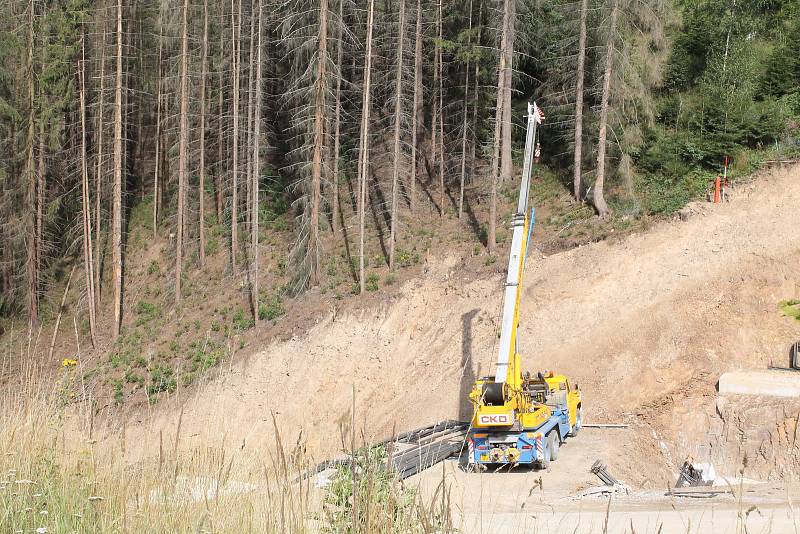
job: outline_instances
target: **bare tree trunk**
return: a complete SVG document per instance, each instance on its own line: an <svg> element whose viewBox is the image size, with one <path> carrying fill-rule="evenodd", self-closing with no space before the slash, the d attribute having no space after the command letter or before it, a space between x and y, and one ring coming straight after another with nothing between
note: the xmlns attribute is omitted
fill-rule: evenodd
<svg viewBox="0 0 800 534"><path fill-rule="evenodd" d="M252 194L251 249L251 296L254 315L254 324L257 325L259 320L259 286L258 282L259 270L259 198L260 156L262 85L262 2L258 0L257 14L258 18L257 35L256 76L254 122L253 169L251 190Z"/></svg>
<svg viewBox="0 0 800 534"><path fill-rule="evenodd" d="M185 189L187 181L187 150L189 130L188 117L188 0L184 0L183 9L182 43L181 48L180 111L179 156L177 215L176 248L175 287L175 302L177 306L181 301L181 286L184 232L185 212Z"/></svg>
<svg viewBox="0 0 800 534"><path fill-rule="evenodd" d="M215 205L217 224L222 224L223 174L223 169L225 141L224 132L224 68L220 67L219 72L218 116L218 136L217 140L218 156L217 167L215 175ZM224 32L220 29L220 53L221 63L224 56ZM220 11L223 12L222 5L220 5ZM222 25L222 20L219 24Z"/></svg>
<svg viewBox="0 0 800 534"><path fill-rule="evenodd" d="M433 95L433 102L431 120L429 158L431 168L436 168L436 160L438 144L437 141L438 129L437 122L439 115L439 96L438 92L440 68L439 67L439 57L440 59L439 48L442 42L437 39L435 43L434 50L433 79L432 89ZM436 31L438 37L439 19L441 15L437 1L437 8ZM444 205L440 203L439 210L439 215L443 217Z"/></svg>
<svg viewBox="0 0 800 534"><path fill-rule="evenodd" d="M369 119L371 103L371 79L372 45L374 18L374 0L369 0L364 77L361 129L359 176L359 200L358 204L360 237L359 272L360 292L364 293L366 289L364 260L365 228L365 217L369 168Z"/></svg>
<svg viewBox="0 0 800 534"><path fill-rule="evenodd" d="M200 85L200 120L199 143L199 184L198 188L199 200L199 242L198 261L201 268L205 265L205 183L206 176L205 153L205 133L206 99L207 63L208 43L208 0L204 0L203 5L203 42L201 76Z"/></svg>
<svg viewBox="0 0 800 534"><path fill-rule="evenodd" d="M575 121L574 168L573 185L573 193L576 200L581 201L582 155L582 136L584 85L585 69L585 57L586 53L588 0L581 0L580 25L579 33L578 56L576 88Z"/></svg>
<svg viewBox="0 0 800 534"><path fill-rule="evenodd" d="M616 22L618 7L618 0L613 0L609 31L607 40L606 61L604 72L604 78L599 127L598 142L597 169L593 193L593 202L596 210L601 218L608 216L611 212L604 198L605 162L607 135L607 128L611 80L613 63L614 45L614 36L616 28Z"/></svg>
<svg viewBox="0 0 800 534"><path fill-rule="evenodd" d="M73 264L68 277L62 297L58 313L51 338L51 342L48 355L48 360L52 361L53 354L62 316L70 286L72 277L75 270L75 265ZM93 348L96 340L92 339Z"/></svg>
<svg viewBox="0 0 800 534"><path fill-rule="evenodd" d="M155 156L154 181L153 192L153 238L157 239L157 229L160 199L161 193L159 189L159 168L161 156L161 106L162 102L161 87L162 82L161 71L162 49L162 42L159 35L159 47L158 58L156 92L157 102L156 125Z"/></svg>
<svg viewBox="0 0 800 534"><path fill-rule="evenodd" d="M498 171L500 160L500 148L504 122L510 119L504 115L505 107L504 103L507 63L508 31L510 12L510 4L512 0L505 0L504 5L499 61L495 125L494 129L493 150L491 165L491 184L490 211L487 240L488 252L493 253L496 247L497 188L499 178Z"/></svg>
<svg viewBox="0 0 800 534"><path fill-rule="evenodd" d="M470 147L470 161L469 168L471 169L470 176L470 181L474 180L475 175L478 122L479 109L480 103L479 97L480 81L480 61L475 61L474 85L473 98L472 133ZM483 11L483 2L479 0L478 23L477 46L481 47Z"/></svg>
<svg viewBox="0 0 800 534"><path fill-rule="evenodd" d="M514 44L515 26L515 10L516 0L506 0L505 7L508 13L504 15L505 27L504 32L506 33L505 46L502 52L505 57L504 67L503 106L502 137L500 175L500 182L503 183L511 179L513 172L512 149L512 131L513 119L511 111L511 98Z"/></svg>
<svg viewBox="0 0 800 534"><path fill-rule="evenodd" d="M122 57L122 21L123 17L122 0L117 0L117 18L116 31L117 35L116 66L115 98L114 133L114 178L112 216L112 231L114 302L114 315L113 336L114 340L119 336L121 327L122 313L122 199L123 175L123 150L122 117L123 95L122 86L123 80Z"/></svg>
<svg viewBox="0 0 800 534"><path fill-rule="evenodd" d="M461 182L458 193L458 219L464 218L464 183L466 182L467 166L467 118L469 115L469 60L467 60L467 64L464 70L464 119L461 128ZM472 0L469 1L469 29L472 30ZM467 46L470 46L469 38L467 38Z"/></svg>
<svg viewBox="0 0 800 534"><path fill-rule="evenodd" d="M45 117L41 116L39 122L39 130L36 181L36 224L35 251L35 263L37 291L39 290L41 271L41 261L43 241L43 215L45 184L46 167L45 162L46 152L45 133ZM44 95L40 93L40 98L45 99ZM42 68L44 67L44 57L43 59ZM41 105L46 105L43 101Z"/></svg>
<svg viewBox="0 0 800 534"><path fill-rule="evenodd" d="M242 14L240 0L238 6L238 17L234 16L235 8L232 1L232 10L231 14L232 26L233 72L233 117L232 178L231 228L231 265L234 272L236 271L236 258L238 250L238 148L239 126L239 94L240 76L239 71L241 46L239 42L240 27L238 33L236 17L240 26Z"/></svg>
<svg viewBox="0 0 800 534"><path fill-rule="evenodd" d="M389 268L394 270L394 263L398 216L397 204L398 198L399 172L401 152L401 143L402 86L405 33L405 0L399 0L398 39L398 45L396 65L395 94L395 103L394 146L392 178L391 219L389 259Z"/></svg>
<svg viewBox="0 0 800 534"><path fill-rule="evenodd" d="M250 27L250 44L248 60L247 120L246 135L246 146L245 150L246 158L246 177L245 182L246 188L245 205L246 211L245 224L246 232L249 232L252 219L251 198L252 200L251 180L253 160L252 156L253 130L253 111L254 97L255 67L254 63L255 59L255 18L254 14L255 0L251 0Z"/></svg>
<svg viewBox="0 0 800 534"><path fill-rule="evenodd" d="M29 4L28 47L27 73L28 81L28 127L26 147L27 153L26 160L27 204L26 263L28 302L29 324L30 330L38 324L39 313L38 304L38 287L37 254L36 190L37 182L34 158L35 126L35 79L33 53L34 55L34 2L31 0Z"/></svg>
<svg viewBox="0 0 800 534"><path fill-rule="evenodd" d="M464 191L465 187L467 150L468 118L468 106L470 75L470 64L468 59L465 68L465 78L463 108L462 138L461 159L461 169L458 212L459 221L463 218ZM471 47L472 13L472 0L468 4L469 32L467 42L467 47Z"/></svg>
<svg viewBox="0 0 800 534"><path fill-rule="evenodd" d="M442 0L438 1L438 15L437 19L438 29L438 39L436 49L438 56L437 64L438 66L438 90L437 88L439 104L438 107L439 120L438 118L439 130L438 140L439 146L439 170L440 192L440 216L443 217L445 210L445 193L444 170L444 162L445 156L444 152L443 127L444 120L443 89L443 71L442 48L443 37L442 24Z"/></svg>
<svg viewBox="0 0 800 534"><path fill-rule="evenodd" d="M81 134L81 156L82 212L83 236L84 264L91 344L94 348L97 344L96 333L96 319L94 285L92 240L91 229L91 205L89 195L89 183L86 140L86 105L85 82L85 44L82 36L81 45L82 55L78 72L79 76L80 108Z"/></svg>
<svg viewBox="0 0 800 534"><path fill-rule="evenodd" d="M325 104L326 88L327 34L328 4L327 0L321 0L318 37L317 74L315 92L314 119L314 139L312 169L311 216L309 235L308 253L311 261L310 284L313 286L319 284L320 274L319 264L320 260L319 247L319 217L321 201L321 187L322 157L324 140Z"/></svg>
<svg viewBox="0 0 800 534"><path fill-rule="evenodd" d="M417 0L417 6L415 36L414 90L412 116L411 170L409 194L409 203L410 211L414 213L416 201L416 188L418 164L417 148L418 143L419 115L421 111L422 75L422 11L421 0Z"/></svg>
<svg viewBox="0 0 800 534"><path fill-rule="evenodd" d="M47 119L44 111L39 118L39 129L36 182L36 237L35 241L36 263L36 277L37 291L39 290L41 273L42 257L42 249L44 241L43 234L43 216L46 174L46 155L47 147L45 141ZM46 53L47 49L45 37L45 29L40 26L39 30L42 35L41 45L41 62L40 69L43 72L47 63ZM40 84L39 92L40 94L40 105L43 110L47 107L48 101L43 89Z"/></svg>
<svg viewBox="0 0 800 534"><path fill-rule="evenodd" d="M104 141L105 117L104 109L105 103L105 83L106 35L106 22L104 13L102 24L101 56L99 74L100 78L99 101L99 110L97 114L97 153L95 183L95 244L97 251L94 270L96 294L96 307L100 306L102 289L101 284L102 275L100 267L101 245L101 208L103 173Z"/></svg>
<svg viewBox="0 0 800 534"><path fill-rule="evenodd" d="M339 169L340 147L341 105L341 77L343 57L343 1L339 0L339 17L337 35L337 67L336 78L334 134L333 176L331 182L332 230L335 240L339 232L339 219L340 215L339 194Z"/></svg>

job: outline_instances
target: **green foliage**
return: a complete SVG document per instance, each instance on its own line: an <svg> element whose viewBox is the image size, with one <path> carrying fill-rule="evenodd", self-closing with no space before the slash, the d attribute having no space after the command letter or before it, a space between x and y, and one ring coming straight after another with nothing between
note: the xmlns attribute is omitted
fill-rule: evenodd
<svg viewBox="0 0 800 534"><path fill-rule="evenodd" d="M162 314L161 308L157 305L141 299L137 304L135 310L137 317L136 325L140 326L153 320L159 318Z"/></svg>
<svg viewBox="0 0 800 534"><path fill-rule="evenodd" d="M790 300L779 301L779 308L784 316L793 318L800 321L800 300L796 299L790 299Z"/></svg>
<svg viewBox="0 0 800 534"><path fill-rule="evenodd" d="M130 383L135 384L140 387L143 387L145 383L145 377L137 373L130 368L126 370L124 377L126 383Z"/></svg>
<svg viewBox="0 0 800 534"><path fill-rule="evenodd" d="M400 247L398 247L395 252L395 262L398 266L403 267L408 267L414 264L418 264L420 260L419 254L415 251L411 251Z"/></svg>
<svg viewBox="0 0 800 534"><path fill-rule="evenodd" d="M235 313L232 319L233 325L238 331L242 331L250 329L254 326L254 320L252 316L242 308L239 308Z"/></svg>
<svg viewBox="0 0 800 534"><path fill-rule="evenodd" d="M367 291L378 291L379 287L380 276L376 273L369 273L366 280L365 287Z"/></svg>
<svg viewBox="0 0 800 534"><path fill-rule="evenodd" d="M174 370L168 366L159 364L152 368L150 372L151 383L147 388L148 395L154 395L163 392L173 392L177 387L177 383L174 374Z"/></svg>
<svg viewBox="0 0 800 534"><path fill-rule="evenodd" d="M421 532L425 531L438 532L442 526L441 518L434 514L425 518L424 522L414 516L419 509L416 504L417 493L398 484L393 474L385 470L387 454L383 445L357 450L355 456L355 465L345 463L338 467L324 498L324 508L327 512L325 532L352 532L353 507L354 501L353 496L361 509L383 510L382 516L390 514L384 521L391 526L393 532ZM364 525L356 531L368 530Z"/></svg>
<svg viewBox="0 0 800 534"><path fill-rule="evenodd" d="M113 380L112 384L114 388L113 397L116 405L121 405L124 401L124 397L123 384L121 380Z"/></svg>
<svg viewBox="0 0 800 534"><path fill-rule="evenodd" d="M667 214L680 210L690 201L700 196L707 188L716 175L700 170L694 170L684 174L671 176L665 175L653 175L644 184L644 207L646 212Z"/></svg>
<svg viewBox="0 0 800 534"><path fill-rule="evenodd" d="M259 319L273 321L284 314L285 312L284 308L279 296L275 295L269 301L260 303L258 311Z"/></svg>

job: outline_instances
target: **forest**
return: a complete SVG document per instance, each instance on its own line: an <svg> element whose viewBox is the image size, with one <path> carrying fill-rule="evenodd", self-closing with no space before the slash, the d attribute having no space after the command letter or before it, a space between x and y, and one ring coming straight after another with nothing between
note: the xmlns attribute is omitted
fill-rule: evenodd
<svg viewBox="0 0 800 534"><path fill-rule="evenodd" d="M44 301L75 265L91 344L97 343L101 307L109 312L110 339L119 337L123 315L135 305L125 300L132 227L146 228L144 239L167 243L158 262L171 281L161 296L170 305L180 306L189 274L203 271L211 256L224 256L228 284L245 287L253 324L271 315L260 287L263 246L279 231L291 236L285 249L286 293L297 294L320 284L328 253L345 247L358 293L370 284L365 264L374 261L368 233L383 226L381 261L394 270L420 210L432 208L440 219L463 221L475 194L489 204L488 215L472 238L488 254L494 253L503 221L497 207L500 187L511 180L521 156L526 103L535 100L546 116L541 137L542 161L578 205L589 206L597 219L669 215L701 195L727 155L741 173L754 169L770 150L797 150L800 119L800 0L310 0L8 0L0 10L0 317L39 325Z"/></svg>

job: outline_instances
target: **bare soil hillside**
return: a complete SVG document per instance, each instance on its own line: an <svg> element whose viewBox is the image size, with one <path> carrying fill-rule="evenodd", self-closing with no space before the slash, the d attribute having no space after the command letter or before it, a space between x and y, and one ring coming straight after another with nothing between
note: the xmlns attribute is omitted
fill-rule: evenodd
<svg viewBox="0 0 800 534"><path fill-rule="evenodd" d="M571 376L583 390L588 421L628 421L632 428L621 435L592 433L602 443L597 452L607 454L609 462L634 484L659 484L688 453L734 464L750 448L750 468L771 476L790 475L799 465L777 441L794 432L798 403L761 406L771 417L736 417L729 403L718 412L715 385L721 372L736 369L765 368L770 360L783 359L790 343L800 337L800 323L779 314L778 301L800 296L800 223L800 168L772 171L755 182L738 186L729 204L692 204L689 219L663 222L646 232L614 241L598 242L549 256L533 251L525 280L520 341L524 362L532 369L556 369ZM469 418L472 411L464 399L475 376L492 373L502 281L500 272L476 278L466 256L430 252L420 277L404 283L400 291L382 303L338 313L333 309L303 334L274 343L261 352L232 365L207 384L145 410L127 424L128 441L142 455L158 451L159 429L173 433L180 417L181 433L195 444L214 443L255 451L274 442L273 414L284 443L300 444L319 456L334 455L341 446L341 429L350 426L354 405L356 425L368 440L444 418Z"/></svg>

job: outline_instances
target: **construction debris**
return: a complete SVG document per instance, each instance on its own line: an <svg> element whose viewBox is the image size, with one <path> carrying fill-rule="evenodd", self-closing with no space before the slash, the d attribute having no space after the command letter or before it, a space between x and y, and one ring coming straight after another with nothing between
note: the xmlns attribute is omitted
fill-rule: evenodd
<svg viewBox="0 0 800 534"><path fill-rule="evenodd" d="M675 497L698 498L710 498L722 495L732 495L733 493L730 488L695 487L687 487L685 488L669 489L665 495Z"/></svg>
<svg viewBox="0 0 800 534"><path fill-rule="evenodd" d="M398 479L403 480L433 466L451 456L456 456L466 448L465 437L469 423L452 420L446 420L400 434L394 438L370 445L370 447L384 446L389 457L387 467L397 475ZM306 473L303 477L314 477L316 487L327 487L335 476L338 468L352 463L352 455L345 455L334 459L321 463Z"/></svg>
<svg viewBox="0 0 800 534"><path fill-rule="evenodd" d="M631 488L627 485L618 483L613 485L606 485L587 488L571 497L575 499L581 499L587 497L593 497L606 496L612 494L623 494L627 495L631 492Z"/></svg>
<svg viewBox="0 0 800 534"><path fill-rule="evenodd" d="M712 486L716 477L716 473L713 464L709 463L693 463L689 457L683 464L680 470L677 481L675 485L676 488L693 487Z"/></svg>
<svg viewBox="0 0 800 534"><path fill-rule="evenodd" d="M596 460L592 465L590 469L591 473L596 475L606 485L611 487L619 485L624 485L624 483L618 480L610 474L606 465L600 460Z"/></svg>

